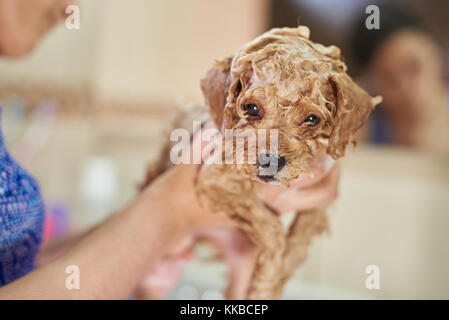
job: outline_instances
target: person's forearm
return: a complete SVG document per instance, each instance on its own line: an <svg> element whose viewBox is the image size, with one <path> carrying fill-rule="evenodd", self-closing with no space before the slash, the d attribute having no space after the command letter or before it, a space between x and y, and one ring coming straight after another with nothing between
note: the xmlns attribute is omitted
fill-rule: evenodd
<svg viewBox="0 0 449 320"><path fill-rule="evenodd" d="M45 244L41 246L40 250L35 262L37 269L49 263L67 252L80 242L80 241L95 229L95 228L90 229L74 233L67 236L62 239L55 240Z"/></svg>
<svg viewBox="0 0 449 320"><path fill-rule="evenodd" d="M149 265L158 259L172 243L180 238L176 225L169 217L170 213L158 206L157 201L152 201L149 196L140 196L146 199L135 202L131 207L112 217L85 237L80 243L67 253L45 266L32 272L26 276L0 289L0 299L121 299L127 297L147 270ZM79 268L80 288L69 290L66 286L66 279L71 275L66 273L66 267L73 265ZM147 212L150 207L152 212Z"/></svg>

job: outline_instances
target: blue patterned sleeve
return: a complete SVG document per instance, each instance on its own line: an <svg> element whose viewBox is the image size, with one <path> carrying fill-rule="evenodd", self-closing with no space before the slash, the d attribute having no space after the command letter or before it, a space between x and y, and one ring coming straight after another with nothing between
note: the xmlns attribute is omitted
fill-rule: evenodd
<svg viewBox="0 0 449 320"><path fill-rule="evenodd" d="M29 174L18 164L14 160L5 148L2 132L0 130L0 286L9 283L33 270L34 266L34 262L42 240L44 220L44 206L41 197L38 184L33 177Z"/></svg>

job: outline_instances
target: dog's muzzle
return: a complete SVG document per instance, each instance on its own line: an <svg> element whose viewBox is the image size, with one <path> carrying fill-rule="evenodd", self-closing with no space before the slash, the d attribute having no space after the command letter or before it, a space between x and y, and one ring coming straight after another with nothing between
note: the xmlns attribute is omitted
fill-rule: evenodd
<svg viewBox="0 0 449 320"><path fill-rule="evenodd" d="M258 165L258 175L261 180L265 182L270 182L277 179L273 178L275 174L280 171L284 168L286 164L286 160L284 156L279 155L270 153L260 153L258 156L257 167Z"/></svg>

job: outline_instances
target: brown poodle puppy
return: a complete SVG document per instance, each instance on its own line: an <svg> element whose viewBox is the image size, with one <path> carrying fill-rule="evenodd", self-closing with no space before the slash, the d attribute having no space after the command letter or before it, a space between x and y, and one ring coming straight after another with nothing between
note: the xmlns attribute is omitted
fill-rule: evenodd
<svg viewBox="0 0 449 320"><path fill-rule="evenodd" d="M381 98L373 98L363 90L345 73L347 69L336 46L326 46L309 41L309 28L301 26L297 28L272 29L245 45L232 57L217 61L214 66L201 81L201 87L212 119L221 133L222 142L218 161L203 164L198 174L197 191L202 200L215 212L225 212L240 225L258 249L256 260L248 288L243 294L228 287L227 298L276 299L281 297L283 287L295 270L305 259L308 246L313 237L327 229L327 219L323 208L297 213L296 217L286 233L279 218L254 192L254 181L287 185L308 169L308 162L321 151L325 150L334 159L344 156L347 143L353 143L354 134L362 126ZM159 162L149 171L145 185L171 166L169 159L170 145L167 145ZM248 143L238 145L239 136ZM229 144L228 132L233 134ZM239 152L244 156L237 160ZM182 115L183 120L192 119Z"/></svg>

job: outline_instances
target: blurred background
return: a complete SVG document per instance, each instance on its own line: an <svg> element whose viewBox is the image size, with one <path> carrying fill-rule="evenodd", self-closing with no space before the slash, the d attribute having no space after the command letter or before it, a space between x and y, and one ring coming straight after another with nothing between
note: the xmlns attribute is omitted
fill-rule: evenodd
<svg viewBox="0 0 449 320"><path fill-rule="evenodd" d="M79 0L81 22L79 30L69 30L63 25L52 31L32 54L22 59L0 59L0 101L2 105L2 124L6 142L11 152L39 181L47 206L46 241L93 226L124 205L135 196L148 164L156 157L162 141L161 131L176 106L185 106L202 100L198 82L215 59L231 55L244 43L272 27L305 25L311 28L311 40L327 45L334 44L341 48L351 75L372 95L381 94L384 100L360 135L361 143L354 154L349 149L343 165L339 199L329 210L331 233L313 242L308 260L289 284L285 293L286 299L345 298L376 299L449 299L449 109L448 88L449 26L447 1L270 0ZM227 270L221 263L208 259L210 248L198 247L197 257L169 298L220 298ZM380 10L380 29L367 30L365 22L372 12L365 12L367 5L376 4ZM378 266L380 273L380 288L369 290L365 284L368 265Z"/></svg>

